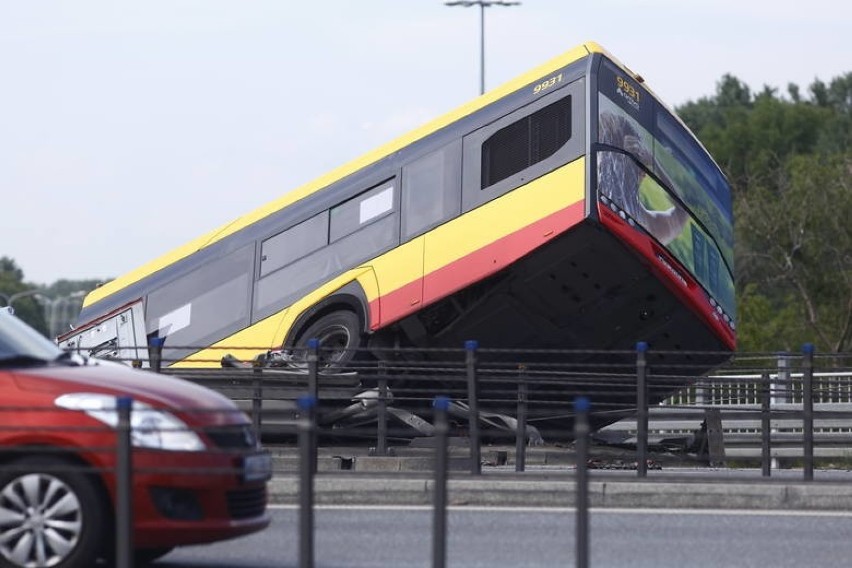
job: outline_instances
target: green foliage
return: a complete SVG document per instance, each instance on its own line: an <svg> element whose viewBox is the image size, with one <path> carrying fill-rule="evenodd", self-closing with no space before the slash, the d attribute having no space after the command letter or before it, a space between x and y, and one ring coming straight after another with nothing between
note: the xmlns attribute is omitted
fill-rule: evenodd
<svg viewBox="0 0 852 568"><path fill-rule="evenodd" d="M47 324L44 316L44 312L37 299L37 295L43 293L43 288L35 284L24 282L24 271L18 267L14 260L4 256L0 260L0 296L3 306L9 305L10 300L16 315L43 334L47 335Z"/></svg>
<svg viewBox="0 0 852 568"><path fill-rule="evenodd" d="M11 299L16 315L40 332L50 338L67 329L69 324L76 319L84 295L95 288L100 280L59 280L48 286L26 282L23 270L19 268L14 260L7 257L0 257L0 305L5 306Z"/></svg>
<svg viewBox="0 0 852 568"><path fill-rule="evenodd" d="M788 85L786 99L768 86L756 95L737 79L727 74L717 85L716 95L688 103L677 110L728 174L735 193L736 249L735 253L739 302L738 332L741 350L795 350L804 342L813 342L820 351L852 351L852 206L852 72L826 84L818 80L809 87L810 96L804 99L797 85Z"/></svg>
<svg viewBox="0 0 852 568"><path fill-rule="evenodd" d="M792 296L780 297L776 294L772 297L765 295L757 284L747 284L738 297L740 324L738 328L739 343L738 348L740 352L798 352L804 343L812 342L812 336L806 326L800 304Z"/></svg>

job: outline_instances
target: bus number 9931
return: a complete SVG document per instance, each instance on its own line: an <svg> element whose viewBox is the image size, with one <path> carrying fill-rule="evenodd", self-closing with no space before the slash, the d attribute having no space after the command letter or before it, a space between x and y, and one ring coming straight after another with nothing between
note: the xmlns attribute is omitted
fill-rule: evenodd
<svg viewBox="0 0 852 568"><path fill-rule="evenodd" d="M560 73L534 86L533 91L536 95L562 82L563 75Z"/></svg>
<svg viewBox="0 0 852 568"><path fill-rule="evenodd" d="M631 83L619 76L616 76L617 87L617 91L630 102L631 106L638 108L638 104L640 101L640 93Z"/></svg>

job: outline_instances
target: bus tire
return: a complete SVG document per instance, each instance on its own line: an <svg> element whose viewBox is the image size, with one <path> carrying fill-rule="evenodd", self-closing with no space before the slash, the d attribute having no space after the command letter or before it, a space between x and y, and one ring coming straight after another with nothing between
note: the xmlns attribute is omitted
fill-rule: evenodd
<svg viewBox="0 0 852 568"><path fill-rule="evenodd" d="M343 366L357 357L358 351L363 345L363 337L359 317L355 312L347 310L338 310L326 314L314 321L301 332L293 347L295 356L300 359L305 357L309 339L315 339L319 340L319 367Z"/></svg>

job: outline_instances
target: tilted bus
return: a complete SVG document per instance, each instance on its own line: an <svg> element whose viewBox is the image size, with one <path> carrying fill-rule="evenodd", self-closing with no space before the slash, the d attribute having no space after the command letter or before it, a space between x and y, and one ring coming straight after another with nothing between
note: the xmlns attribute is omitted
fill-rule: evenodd
<svg viewBox="0 0 852 568"><path fill-rule="evenodd" d="M218 366L223 350L246 360L265 350L294 350L316 337L329 358L344 362L356 349L395 346L458 348L469 338L493 348L632 349L639 340L660 351L730 353L735 347L732 205L729 185L713 159L679 119L648 90L643 80L594 43L583 44L449 113L89 293L75 330L59 338L61 345L98 354L110 353L146 361L152 339L164 345L163 360L178 366ZM708 356L707 369L720 361Z"/></svg>

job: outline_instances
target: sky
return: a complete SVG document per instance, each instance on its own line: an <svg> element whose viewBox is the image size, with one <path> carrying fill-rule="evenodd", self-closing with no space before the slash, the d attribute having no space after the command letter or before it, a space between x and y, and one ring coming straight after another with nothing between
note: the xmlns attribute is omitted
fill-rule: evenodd
<svg viewBox="0 0 852 568"><path fill-rule="evenodd" d="M59 279L110 279L131 270L278 197L479 95L480 8L449 7L440 0L0 0L0 255L13 258L31 284L49 284ZM815 78L825 81L852 71L849 31L852 27L852 3L830 0L523 0L519 6L492 6L485 11L485 88L491 89L587 40L596 41L636 72L671 107L714 94L718 79L730 72L757 92L767 85L786 93L787 83L798 83L804 94Z"/></svg>

